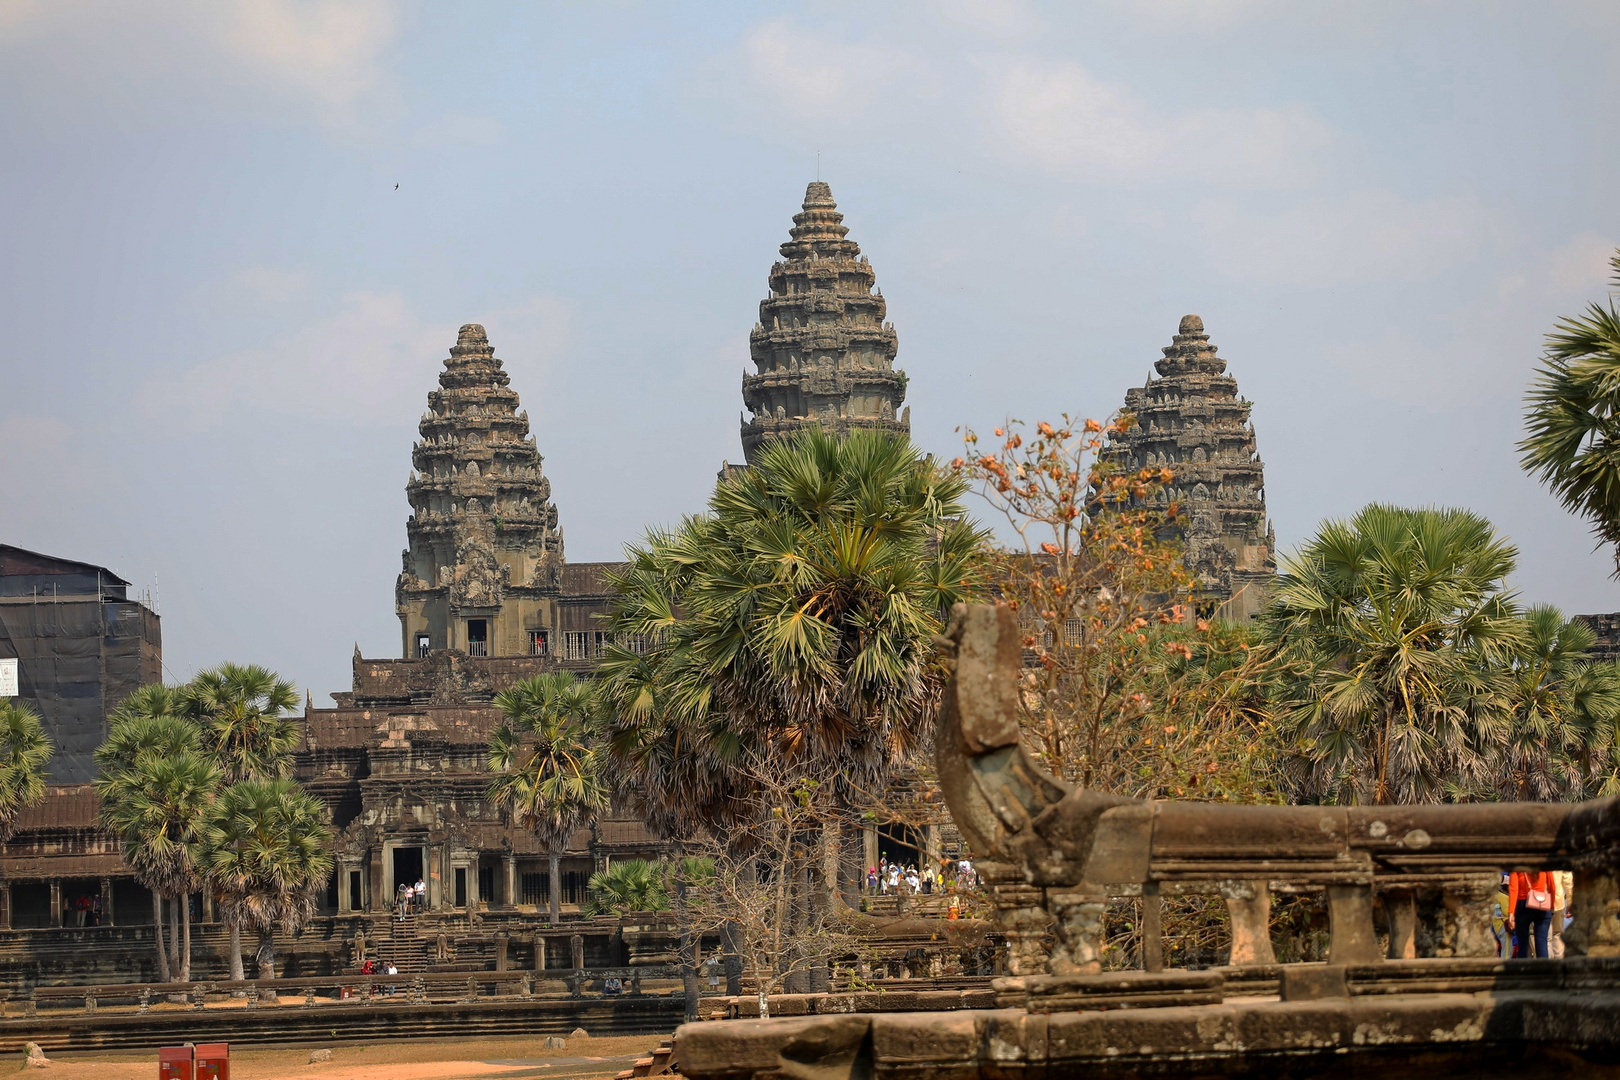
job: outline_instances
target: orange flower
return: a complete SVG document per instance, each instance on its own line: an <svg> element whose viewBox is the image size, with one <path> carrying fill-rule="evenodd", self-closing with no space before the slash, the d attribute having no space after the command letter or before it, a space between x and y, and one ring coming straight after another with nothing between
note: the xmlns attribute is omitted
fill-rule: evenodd
<svg viewBox="0 0 1620 1080"><path fill-rule="evenodd" d="M1086 419L1084 427L1087 432L1098 432L1102 430L1102 425L1097 421L1093 419Z"/></svg>

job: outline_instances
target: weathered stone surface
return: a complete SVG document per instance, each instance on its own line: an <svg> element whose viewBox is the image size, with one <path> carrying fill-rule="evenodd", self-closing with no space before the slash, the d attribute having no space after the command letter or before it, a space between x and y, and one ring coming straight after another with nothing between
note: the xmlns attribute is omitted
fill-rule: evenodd
<svg viewBox="0 0 1620 1080"><path fill-rule="evenodd" d="M1237 396L1237 381L1228 374L1198 315L1187 315L1155 368L1160 377L1126 392L1125 410L1135 416L1137 423L1110 443L1110 459L1124 470L1169 469L1174 477L1161 493L1163 503L1179 503L1185 547L1184 563L1199 581L1199 600L1234 620L1246 619L1263 607L1265 591L1275 572L1275 538L1264 508L1264 467L1256 451L1249 402Z"/></svg>
<svg viewBox="0 0 1620 1080"><path fill-rule="evenodd" d="M875 275L855 242L846 239L848 231L827 184L816 180L808 186L801 212L795 215L790 241L781 246L782 261L773 265L769 280L771 295L760 304L759 319L750 336L750 352L757 373L743 376L743 401L753 415L741 425L745 460L753 462L762 443L816 425L840 434L856 428L878 428L910 437L909 408L902 409L907 380L905 373L892 368L899 341L892 325L885 323L886 303L875 287Z"/></svg>

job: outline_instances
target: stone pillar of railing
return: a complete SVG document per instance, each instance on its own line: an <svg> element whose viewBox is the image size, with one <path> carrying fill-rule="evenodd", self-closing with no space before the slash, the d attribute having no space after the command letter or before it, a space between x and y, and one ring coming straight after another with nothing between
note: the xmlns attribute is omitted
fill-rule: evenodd
<svg viewBox="0 0 1620 1080"><path fill-rule="evenodd" d="M1385 911L1389 938L1387 953L1388 959L1415 959L1417 955L1417 906L1415 893L1409 891L1384 892L1380 897Z"/></svg>
<svg viewBox="0 0 1620 1080"><path fill-rule="evenodd" d="M250 1009L259 1007L259 989L256 982L248 984L245 1007Z"/></svg>
<svg viewBox="0 0 1620 1080"><path fill-rule="evenodd" d="M1227 906L1231 925L1231 951L1229 963L1238 966L1267 965L1276 962L1270 934L1270 894L1268 880L1225 880L1217 883L1217 887Z"/></svg>
<svg viewBox="0 0 1620 1080"><path fill-rule="evenodd" d="M1057 940L1046 963L1052 975L1101 974L1106 937L1104 920L1108 899L1105 891L1083 889L1067 890L1049 889L1047 893L1047 906L1052 918Z"/></svg>
<svg viewBox="0 0 1620 1080"><path fill-rule="evenodd" d="M466 981L466 991L461 1003L470 1003L476 1000L478 993L477 981L474 976L469 976Z"/></svg>
<svg viewBox="0 0 1620 1080"><path fill-rule="evenodd" d="M534 936L534 958L533 969L537 972L543 972L547 966L547 938L542 934L537 932Z"/></svg>
<svg viewBox="0 0 1620 1080"><path fill-rule="evenodd" d="M1330 928L1329 963L1337 965L1377 963L1382 959L1373 915L1372 890L1371 884L1327 885Z"/></svg>
<svg viewBox="0 0 1620 1080"><path fill-rule="evenodd" d="M495 936L495 947L496 951L495 962L495 971L502 972L508 970L509 936L504 933L500 933Z"/></svg>
<svg viewBox="0 0 1620 1080"><path fill-rule="evenodd" d="M1455 957L1491 957L1497 955L1497 945L1492 929L1491 899L1498 887L1500 873L1492 872L1464 875L1443 885L1441 898L1446 920L1444 949L1450 949L1448 955Z"/></svg>
<svg viewBox="0 0 1620 1080"><path fill-rule="evenodd" d="M1049 937L1054 919L1043 904L1044 896L1040 888L1027 883L1020 868L990 860L977 860L974 866L989 895L998 928L1008 942L1008 975L1034 975L1048 973Z"/></svg>
<svg viewBox="0 0 1620 1080"><path fill-rule="evenodd" d="M63 927L62 893L60 880L52 879L49 883L49 901L51 909L49 925L53 927Z"/></svg>
<svg viewBox="0 0 1620 1080"><path fill-rule="evenodd" d="M1573 904L1575 921L1563 934L1566 956L1620 956L1620 875L1612 871L1575 869L1574 873Z"/></svg>
<svg viewBox="0 0 1620 1080"><path fill-rule="evenodd" d="M1161 972L1164 966L1162 913L1163 907L1159 882L1147 882L1142 885L1142 954L1143 970L1149 972Z"/></svg>
<svg viewBox="0 0 1620 1080"><path fill-rule="evenodd" d="M100 882L101 914L100 925L109 926L115 925L114 916L113 891L113 883L111 877L103 877Z"/></svg>
<svg viewBox="0 0 1620 1080"><path fill-rule="evenodd" d="M140 990L138 996L138 1013L148 1013L150 1009L151 992L149 988L143 986Z"/></svg>
<svg viewBox="0 0 1620 1080"><path fill-rule="evenodd" d="M97 1010L97 999L93 990L86 992L84 999L84 1012L94 1014Z"/></svg>
<svg viewBox="0 0 1620 1080"><path fill-rule="evenodd" d="M583 935L575 934L570 937L571 965L574 969L581 969L585 966L584 943Z"/></svg>

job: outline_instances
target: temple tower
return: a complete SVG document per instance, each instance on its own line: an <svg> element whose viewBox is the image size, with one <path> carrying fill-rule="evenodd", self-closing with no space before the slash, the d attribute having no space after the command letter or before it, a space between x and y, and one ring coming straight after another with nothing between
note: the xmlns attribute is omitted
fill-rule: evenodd
<svg viewBox="0 0 1620 1080"><path fill-rule="evenodd" d="M439 649L456 649L472 655L545 655L563 558L563 537L526 412L517 411L519 400L481 325L463 325L420 423L407 494L413 513L407 523L408 543L396 589L396 606L402 625L404 656L417 657Z"/></svg>
<svg viewBox="0 0 1620 1080"><path fill-rule="evenodd" d="M885 322L886 304L875 284L875 273L855 242L846 239L848 231L827 184L816 180L808 186L801 212L795 215L789 241L780 246L783 260L774 264L769 275L770 296L760 303L760 317L750 336L750 352L757 374L743 376L743 400L753 416L740 427L745 459L751 463L764 440L790 434L814 423L841 435L857 427L886 429L910 437L909 407L902 409L908 377L892 367L899 343L893 327Z"/></svg>
<svg viewBox="0 0 1620 1080"><path fill-rule="evenodd" d="M1198 315L1183 317L1179 330L1154 366L1160 376L1126 392L1125 410L1136 417L1136 424L1110 444L1110 457L1126 470L1167 467L1175 476L1160 498L1181 503L1186 566L1198 579L1200 608L1239 622L1250 618L1264 606L1266 590L1275 573L1274 534L1265 510L1263 463L1258 455L1250 415L1251 403L1237 396L1237 380L1228 374Z"/></svg>

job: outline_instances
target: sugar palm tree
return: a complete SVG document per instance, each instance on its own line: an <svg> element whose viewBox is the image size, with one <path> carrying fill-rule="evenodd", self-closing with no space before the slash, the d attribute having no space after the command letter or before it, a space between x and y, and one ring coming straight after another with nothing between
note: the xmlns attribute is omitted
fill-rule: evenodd
<svg viewBox="0 0 1620 1080"><path fill-rule="evenodd" d="M615 862L605 870L592 875L586 887L591 895L590 909L592 913L608 913L620 915L630 912L667 910L671 903L660 866L648 860L630 859Z"/></svg>
<svg viewBox="0 0 1620 1080"><path fill-rule="evenodd" d="M1348 521L1329 521L1300 551L1284 559L1263 624L1266 646L1287 665L1279 700L1281 725L1299 740L1305 797L1359 803L1425 802L1481 790L1490 782L1490 757L1508 729L1507 667L1524 643L1526 630L1503 581L1513 568L1516 550L1482 518L1464 510L1408 509L1372 504Z"/></svg>
<svg viewBox="0 0 1620 1080"><path fill-rule="evenodd" d="M104 770L96 783L105 824L120 837L125 860L154 895L154 929L161 981L190 981L190 918L188 897L203 882L198 855L205 819L219 792L221 772L209 757L184 747L188 739L184 723L167 717L150 717L118 725L127 736L131 726L140 726L146 746L113 772ZM168 896L180 921L170 948L177 955L174 965L164 951L160 900ZM126 748L137 740L132 736L119 741Z"/></svg>
<svg viewBox="0 0 1620 1080"><path fill-rule="evenodd" d="M1616 573L1620 577L1620 311L1612 294L1607 305L1591 304L1584 315L1563 319L1546 339L1546 353L1526 400L1526 437L1519 443L1523 467L1550 488L1568 510L1589 519L1601 541L1615 547ZM1618 250L1611 260L1614 286L1620 290L1620 254Z"/></svg>
<svg viewBox="0 0 1620 1080"><path fill-rule="evenodd" d="M204 747L219 762L225 783L289 777L292 769L292 755L298 741L298 725L290 714L298 702L295 686L261 666L229 663L201 672L179 691L188 712L200 724ZM229 911L223 910L228 926L231 979L240 980L245 977L241 940L242 925Z"/></svg>
<svg viewBox="0 0 1620 1080"><path fill-rule="evenodd" d="M247 779L281 778L291 774L292 754L298 742L298 724L290 714L299 702L295 686L261 666L228 663L199 673L180 691L190 712L201 725L205 747L218 761L228 784Z"/></svg>
<svg viewBox="0 0 1620 1080"><path fill-rule="evenodd" d="M1594 663L1587 658L1596 634L1580 620L1565 620L1559 609L1542 604L1526 612L1526 640L1512 667L1510 697L1513 722L1508 738L1500 746L1501 761L1496 770L1496 792L1504 799L1545 801L1586 795L1615 788L1613 768L1609 767L1620 710L1620 668L1613 662Z"/></svg>
<svg viewBox="0 0 1620 1080"><path fill-rule="evenodd" d="M52 754L53 748L37 713L26 705L0 701L0 844L11 838L21 811L41 801L45 791L45 766Z"/></svg>
<svg viewBox="0 0 1620 1080"><path fill-rule="evenodd" d="M489 785L489 798L520 826L532 830L547 848L549 859L549 909L552 922L560 920L561 893L560 860L569 837L609 804L610 798L598 736L598 708L594 688L565 671L534 676L497 695L494 700L505 720L490 734L488 766L497 774Z"/></svg>
<svg viewBox="0 0 1620 1080"><path fill-rule="evenodd" d="M208 817L201 852L202 863L221 898L222 912L232 925L254 927L259 933L256 961L258 979L274 979L274 933L277 927L290 934L297 932L314 912L318 894L332 872L331 835L321 803L289 779L243 780L224 789Z"/></svg>
<svg viewBox="0 0 1620 1080"><path fill-rule="evenodd" d="M705 514L688 518L676 529L652 531L643 547L631 547L611 625L616 639L603 668L614 713L613 751L628 783L638 791L656 828L678 835L754 813L757 798L733 767L752 752L816 769L834 762L849 784L877 784L892 764L908 757L930 733L943 681L932 643L953 603L975 596L982 584L981 546L986 535L967 519L963 501L968 485L897 437L861 430L841 439L812 427L794 438L767 443L753 466L721 479Z"/></svg>

